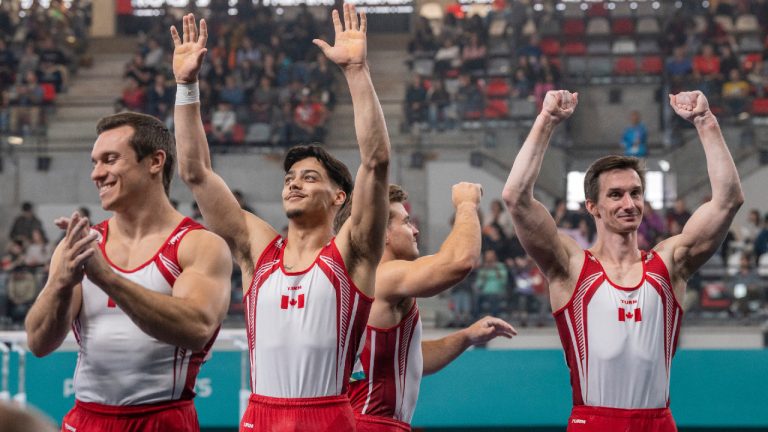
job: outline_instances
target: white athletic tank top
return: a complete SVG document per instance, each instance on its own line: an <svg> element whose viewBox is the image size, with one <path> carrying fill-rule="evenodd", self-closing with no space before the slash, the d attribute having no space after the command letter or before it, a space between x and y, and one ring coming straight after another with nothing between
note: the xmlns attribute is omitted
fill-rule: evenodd
<svg viewBox="0 0 768 432"><path fill-rule="evenodd" d="M247 330L250 351L251 387L253 393L264 396L280 398L307 398L342 395L347 393L349 380L355 356L359 354L372 299L361 293L351 280L333 238L320 252L312 265L303 272L287 272L283 266L283 254L287 243L279 235L267 247L256 264L251 285L244 298Z"/></svg>
<svg viewBox="0 0 768 432"><path fill-rule="evenodd" d="M683 312L674 295L667 268L658 254L652 251L642 253L643 277L638 285L630 288L617 286L609 280L600 263L589 251L585 251L585 261L574 293L568 304L554 314L570 371L574 405L582 405L629 409L663 408L669 406L669 386L671 361L675 352Z"/></svg>
<svg viewBox="0 0 768 432"><path fill-rule="evenodd" d="M194 385L198 371L215 339L217 331L202 352L194 352L162 342L146 334L97 286L85 277L82 284L83 299L80 312L73 324L73 332L80 347L74 378L75 395L77 400L117 406L147 404L167 401L192 399L194 395ZM121 269L109 260L104 250L108 235L108 220L92 227L101 234L100 243L102 253L116 273L150 290L170 296L174 283L181 271L177 257L178 248L184 236L189 232L204 227L189 218L185 218L166 240L154 257L141 266L131 270Z"/></svg>

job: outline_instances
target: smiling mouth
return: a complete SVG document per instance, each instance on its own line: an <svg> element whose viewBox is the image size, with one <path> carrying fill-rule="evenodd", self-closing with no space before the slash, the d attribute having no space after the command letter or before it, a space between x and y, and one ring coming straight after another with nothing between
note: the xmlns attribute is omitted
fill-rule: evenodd
<svg viewBox="0 0 768 432"><path fill-rule="evenodd" d="M112 183L108 184L102 184L98 189L100 195L104 194L112 188L114 187L115 183Z"/></svg>

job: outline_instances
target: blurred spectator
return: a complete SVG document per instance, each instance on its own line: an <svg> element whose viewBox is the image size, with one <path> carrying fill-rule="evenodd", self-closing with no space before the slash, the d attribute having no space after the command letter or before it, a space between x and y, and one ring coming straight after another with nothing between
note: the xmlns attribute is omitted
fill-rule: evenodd
<svg viewBox="0 0 768 432"><path fill-rule="evenodd" d="M485 69L486 65L486 54L487 48L480 40L479 36L474 33L470 35L469 42L463 46L461 57L462 61L462 70L465 72L470 72Z"/></svg>
<svg viewBox="0 0 768 432"><path fill-rule="evenodd" d="M405 104L406 108L405 113L406 121L408 125L412 125L415 123L420 123L426 121L427 107L427 90L424 85L422 78L414 73L411 83L406 87Z"/></svg>
<svg viewBox="0 0 768 432"><path fill-rule="evenodd" d="M443 80L438 79L432 82L432 86L427 93L429 122L432 129L442 130L450 126L454 119L451 110L452 105L450 95L445 88Z"/></svg>
<svg viewBox="0 0 768 432"><path fill-rule="evenodd" d="M459 116L462 120L471 119L477 119L481 117L484 106L484 96L477 82L476 78L463 73L460 77L460 84L456 98L456 104Z"/></svg>
<svg viewBox="0 0 768 432"><path fill-rule="evenodd" d="M38 230L43 233L44 238L46 236L41 222L35 214L34 212L34 208L31 202L24 202L21 206L21 212L13 221L9 236L12 239L21 239L25 244L30 242L34 231Z"/></svg>
<svg viewBox="0 0 768 432"><path fill-rule="evenodd" d="M549 296L546 279L532 259L528 256L522 256L515 259L515 280L518 316L523 327L527 326L530 312L537 312L536 319L538 327L543 325L546 319L547 312L549 309Z"/></svg>
<svg viewBox="0 0 768 432"><path fill-rule="evenodd" d="M476 311L479 316L489 312L493 316L499 316L502 302L506 300L508 273L506 265L498 260L496 253L493 249L486 249L483 253L483 263L476 273L476 278L474 287L478 295L478 303Z"/></svg>
<svg viewBox="0 0 768 432"><path fill-rule="evenodd" d="M294 122L297 127L298 137L299 142L324 142L326 131L325 126L327 118L327 113L324 105L318 99L317 95L312 93L307 87L302 92L302 99L296 107L294 113Z"/></svg>
<svg viewBox="0 0 768 432"><path fill-rule="evenodd" d="M434 74L439 77L444 77L448 71L457 67L461 57L461 53L459 45L456 44L453 39L446 37L443 42L442 46L437 51L434 57Z"/></svg>
<svg viewBox="0 0 768 432"><path fill-rule="evenodd" d="M758 61L753 64L747 75L747 79L755 93L755 97L762 98L766 96L766 89L768 89L768 70L766 70L764 62Z"/></svg>
<svg viewBox="0 0 768 432"><path fill-rule="evenodd" d="M149 38L148 43L147 52L144 56L144 63L146 66L148 68L156 70L162 67L165 59L165 52L163 48L157 40L153 38Z"/></svg>
<svg viewBox="0 0 768 432"><path fill-rule="evenodd" d="M763 219L761 228L754 241L753 250L754 255L757 261L763 254L768 253L768 214L767 212Z"/></svg>
<svg viewBox="0 0 768 432"><path fill-rule="evenodd" d="M482 229L482 251L491 250L495 251L495 257L500 261L504 262L509 256L509 245L508 241L499 225L492 223L485 225Z"/></svg>
<svg viewBox="0 0 768 432"><path fill-rule="evenodd" d="M630 117L630 125L625 128L622 138L622 145L624 149L624 155L643 158L648 156L647 139L647 129L645 125L641 120L640 113L637 111L632 111Z"/></svg>
<svg viewBox="0 0 768 432"><path fill-rule="evenodd" d="M739 115L745 112L750 92L750 86L748 82L742 78L740 71L736 68L730 70L729 79L723 84L721 94L730 115L735 116Z"/></svg>
<svg viewBox="0 0 768 432"><path fill-rule="evenodd" d="M129 111L143 111L146 103L145 90L134 77L129 77L123 90L122 97L122 103Z"/></svg>
<svg viewBox="0 0 768 432"><path fill-rule="evenodd" d="M213 113L211 123L211 143L218 145L226 145L232 143L236 122L236 114L231 105L225 102L220 102L217 106Z"/></svg>
<svg viewBox="0 0 768 432"><path fill-rule="evenodd" d="M515 71L513 79L512 96L522 99L528 98L532 94L533 90L533 83L530 79L524 68L518 67Z"/></svg>
<svg viewBox="0 0 768 432"><path fill-rule="evenodd" d="M666 236L665 223L664 219L652 206L650 202L646 201L644 202L643 218L638 229L638 243L641 249L646 250L651 248Z"/></svg>
<svg viewBox="0 0 768 432"><path fill-rule="evenodd" d="M166 75L162 74L157 74L154 78L152 86L146 91L146 108L145 112L158 118L163 120L172 114L171 107L173 107L175 100L175 91L167 85Z"/></svg>
<svg viewBox="0 0 768 432"><path fill-rule="evenodd" d="M691 212L687 208L685 202L682 198L677 198L672 208L667 211L667 231L671 234L679 233L682 228L691 216ZM672 228L675 224L677 228Z"/></svg>
<svg viewBox="0 0 768 432"><path fill-rule="evenodd" d="M681 91L687 83L687 80L693 71L693 63L686 53L685 47L681 46L674 47L673 56L667 59L665 67L666 72L668 75L672 85L673 91Z"/></svg>
<svg viewBox="0 0 768 432"><path fill-rule="evenodd" d="M36 272L39 270L45 271L50 260L52 252L48 246L48 242L41 230L35 229L32 233L31 242L27 245L24 257L24 263L27 268Z"/></svg>
<svg viewBox="0 0 768 432"><path fill-rule="evenodd" d="M722 76L720 68L720 58L716 56L712 45L703 45L701 54L694 58L693 65L694 78L698 81L699 88L707 97L711 97L718 83L722 80Z"/></svg>
<svg viewBox="0 0 768 432"><path fill-rule="evenodd" d="M738 317L746 317L752 313L756 312L760 309L766 298L766 285L755 269L753 260L750 255L746 253L742 253L739 262L739 268L736 274L729 280L729 287L734 299L730 309L733 314Z"/></svg>
<svg viewBox="0 0 768 432"><path fill-rule="evenodd" d="M502 233L506 238L510 238L514 236L514 228L511 216L502 201L498 199L494 199L490 204L488 216L484 222L484 226L495 225L500 228Z"/></svg>
<svg viewBox="0 0 768 432"><path fill-rule="evenodd" d="M749 211L746 224L739 228L739 238L741 241L745 250L749 251L753 251L753 245L757 236L758 236L761 230L761 220L760 211L754 208Z"/></svg>
<svg viewBox="0 0 768 432"><path fill-rule="evenodd" d="M10 273L24 266L25 252L25 244L23 240L17 238L10 241L7 246L5 252L0 260L1 270L6 273Z"/></svg>
<svg viewBox="0 0 768 432"><path fill-rule="evenodd" d="M33 72L28 72L26 76L19 82L11 88L10 95L11 112L10 119L10 127L13 132L27 134L37 131L38 126L41 120L41 107L43 103L43 89L38 82L37 75Z"/></svg>
<svg viewBox="0 0 768 432"><path fill-rule="evenodd" d="M466 278L460 282L451 289L450 294L454 316L451 324L458 327L464 327L472 322L474 316L473 309L473 293L474 279L477 273L473 272Z"/></svg>
<svg viewBox="0 0 768 432"><path fill-rule="evenodd" d="M415 27L416 29L413 38L409 41L408 48L409 53L424 52L430 52L437 49L437 41L428 19L424 17L419 17Z"/></svg>

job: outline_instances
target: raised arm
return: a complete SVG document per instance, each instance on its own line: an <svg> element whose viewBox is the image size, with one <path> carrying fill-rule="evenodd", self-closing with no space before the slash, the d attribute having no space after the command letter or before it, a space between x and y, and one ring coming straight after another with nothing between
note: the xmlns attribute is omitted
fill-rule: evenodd
<svg viewBox="0 0 768 432"><path fill-rule="evenodd" d="M498 318L487 316L468 327L437 340L427 341L422 341L423 363L423 375L429 375L435 373L442 369L455 359L471 346L484 344L497 337L502 336L510 339L518 333L510 324Z"/></svg>
<svg viewBox="0 0 768 432"><path fill-rule="evenodd" d="M745 200L736 167L725 142L717 120L710 110L705 96L699 90L670 95L670 103L677 114L695 125L705 154L713 199L698 208L685 225L681 233L661 243L657 249L664 250L671 245L674 261L674 266L677 276L685 280L699 268L719 248L729 229L736 213Z"/></svg>
<svg viewBox="0 0 768 432"><path fill-rule="evenodd" d="M353 279L360 289L369 294L373 292L373 270L383 254L384 236L388 214L388 174L390 155L390 143L382 109L372 83L367 60L367 47L366 34L367 20L365 14L361 12L359 21L354 5L344 4L344 27L340 21L338 11L334 10L332 15L335 31L334 47L319 39L313 41L329 59L341 67L350 89L354 112L356 137L360 151L361 163L355 181L351 215L338 234L340 248Z"/></svg>
<svg viewBox="0 0 768 432"><path fill-rule="evenodd" d="M571 255L579 251L578 245L566 235L559 235L556 224L548 211L533 195L534 185L539 175L543 160L555 127L562 121L571 116L578 102L578 94L562 90L546 92L541 113L537 117L529 134L522 146L515 160L503 190L502 197L512 217L519 240L526 251L534 260L548 278L566 276Z"/></svg>
<svg viewBox="0 0 768 432"><path fill-rule="evenodd" d="M211 339L225 317L230 298L230 277L232 266L231 257L223 240L211 232L197 230L186 234L177 253L181 271L175 282L170 296L147 289L115 273L107 263L102 253L98 251L86 262L85 271L88 278L103 290L143 332L163 342L195 351L202 350Z"/></svg>
<svg viewBox="0 0 768 432"><path fill-rule="evenodd" d="M175 46L173 60L173 69L178 88L174 114L176 147L181 178L192 191L207 225L210 230L219 235L227 242L235 257L243 268L251 269L260 252L278 233L265 222L251 213L243 211L229 188L221 177L212 170L211 159L201 117L201 105L197 86L199 71L206 52L207 28L205 20L201 20L199 36L193 14L183 16L183 37L179 35L175 27L171 27L171 35Z"/></svg>
<svg viewBox="0 0 768 432"><path fill-rule="evenodd" d="M455 221L450 233L436 254L422 257L413 261L395 260L382 263L377 271L376 297L395 304L405 297L432 297L460 282L470 273L480 258L481 248L481 228L477 209L482 192L480 184L460 183L452 187L452 198L455 209Z"/></svg>
<svg viewBox="0 0 768 432"><path fill-rule="evenodd" d="M51 262L49 275L45 286L29 311L25 320L28 347L35 356L42 357L57 349L64 340L80 310L82 299L81 282L83 278L82 264L95 252L89 245L96 238L96 234L82 235L89 221L74 213L65 235L54 252Z"/></svg>

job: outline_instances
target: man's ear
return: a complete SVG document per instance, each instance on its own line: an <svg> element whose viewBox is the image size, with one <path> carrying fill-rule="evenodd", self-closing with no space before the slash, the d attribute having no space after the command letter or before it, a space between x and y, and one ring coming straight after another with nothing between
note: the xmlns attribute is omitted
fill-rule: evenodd
<svg viewBox="0 0 768 432"><path fill-rule="evenodd" d="M598 211L596 203L594 202L590 199L586 199L585 202L585 207L589 214L590 214L596 219L600 218L599 217L599 211Z"/></svg>
<svg viewBox="0 0 768 432"><path fill-rule="evenodd" d="M149 158L150 162L150 173L153 174L162 173L166 159L166 154L164 150L155 150Z"/></svg>

